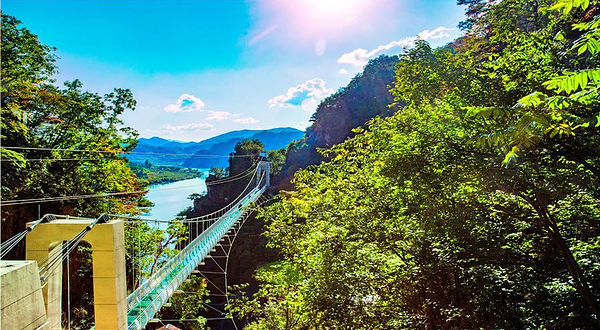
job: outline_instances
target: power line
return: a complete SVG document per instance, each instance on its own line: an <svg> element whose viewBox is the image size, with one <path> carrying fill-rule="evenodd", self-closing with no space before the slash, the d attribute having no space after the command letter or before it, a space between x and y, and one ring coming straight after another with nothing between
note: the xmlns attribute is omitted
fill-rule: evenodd
<svg viewBox="0 0 600 330"><path fill-rule="evenodd" d="M26 204L42 203L58 201L74 200L81 199L96 198L134 194L145 193L149 191L149 189L142 190L133 191L125 192L119 192L99 194L76 195L68 196L57 196L40 198L24 199L19 199L0 201L0 206L8 206ZM190 187L194 187L197 185L188 185L184 186L167 188L157 188L152 190L170 190ZM228 181L227 182L235 181L247 176L253 172L248 172L247 174L241 177ZM253 164L247 171L251 170L254 166Z"/></svg>
<svg viewBox="0 0 600 330"><path fill-rule="evenodd" d="M8 159L4 158L6 159L0 159L0 161L5 162L10 162L31 161L40 161L38 162L45 161L87 161L104 160L108 160L110 161L115 160L119 160L123 161L126 159L122 158L35 158L13 159Z"/></svg>
<svg viewBox="0 0 600 330"><path fill-rule="evenodd" d="M25 199L20 199L0 201L0 206L7 206L24 204L41 203L57 201L71 200L76 199L99 198L104 197L124 195L131 194L137 194L144 193L149 191L149 189L143 189L145 190L140 190L125 192L119 192L99 194L76 195L70 196L58 196L41 198ZM176 189L194 187L198 185L186 185L184 186L175 187L167 188L157 188L152 190L171 190Z"/></svg>
<svg viewBox="0 0 600 330"><path fill-rule="evenodd" d="M186 156L196 158L231 158L229 157L237 158L256 157L256 155L219 155L209 154L203 155L193 154L171 153L136 152L132 151L128 152L124 152L103 150L81 149L73 149L53 148L31 147L3 146L2 148L14 150L25 150L48 151L54 151L77 152L102 153L103 154L126 155L153 155L176 156Z"/></svg>

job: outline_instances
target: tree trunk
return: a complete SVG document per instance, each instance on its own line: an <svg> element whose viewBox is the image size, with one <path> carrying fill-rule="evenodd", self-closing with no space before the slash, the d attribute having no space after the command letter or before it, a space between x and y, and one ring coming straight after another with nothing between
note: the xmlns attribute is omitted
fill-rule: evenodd
<svg viewBox="0 0 600 330"><path fill-rule="evenodd" d="M547 209L546 205L538 200L536 200L537 205L533 205L544 226L549 237L553 241L560 251L567 266L567 268L572 278L577 291L587 303L593 314L595 314L598 326L600 327L600 308L596 299L590 288L581 268L572 253L564 238L560 234L559 229L554 218Z"/></svg>

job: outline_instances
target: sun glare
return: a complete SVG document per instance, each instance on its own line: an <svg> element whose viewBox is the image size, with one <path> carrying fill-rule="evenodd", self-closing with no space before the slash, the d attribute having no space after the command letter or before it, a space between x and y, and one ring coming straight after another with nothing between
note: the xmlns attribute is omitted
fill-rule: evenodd
<svg viewBox="0 0 600 330"><path fill-rule="evenodd" d="M294 45L304 47L309 45L314 47L316 54L320 56L325 52L328 45L339 40L356 37L356 33L364 33L377 23L378 18L387 13L389 8L396 6L395 1L381 0L303 0L281 1L273 0L256 2L261 21L249 42L251 46L268 35L272 37L277 36L282 44Z"/></svg>
<svg viewBox="0 0 600 330"><path fill-rule="evenodd" d="M306 24L309 24L315 27L326 28L343 26L354 20L356 16L363 12L368 1L354 0L300 0L295 2L295 11L300 14Z"/></svg>

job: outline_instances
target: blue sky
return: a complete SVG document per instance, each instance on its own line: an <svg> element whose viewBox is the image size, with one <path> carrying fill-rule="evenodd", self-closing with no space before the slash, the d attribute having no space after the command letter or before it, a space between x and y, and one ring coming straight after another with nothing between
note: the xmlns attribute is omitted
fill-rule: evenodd
<svg viewBox="0 0 600 330"><path fill-rule="evenodd" d="M185 141L198 141L233 130L244 129L262 129L287 126L304 129L320 100L347 84L369 59L382 54L397 54L412 43L417 35L436 46L442 45L458 36L457 23L464 18L464 9L453 0L375 0L175 1L53 1L3 0L2 11L18 18L45 43L57 47L59 73L57 82L79 78L88 90L105 94L116 87L131 89L138 103L136 111L124 115L125 123L137 129L142 137L158 136Z"/></svg>

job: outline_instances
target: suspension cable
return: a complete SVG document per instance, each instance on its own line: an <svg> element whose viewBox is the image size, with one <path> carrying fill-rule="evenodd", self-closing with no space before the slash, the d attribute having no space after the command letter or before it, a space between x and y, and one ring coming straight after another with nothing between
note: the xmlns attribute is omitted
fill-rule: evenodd
<svg viewBox="0 0 600 330"><path fill-rule="evenodd" d="M2 146L2 148L14 150L24 150L47 151L79 152L98 153L104 154L125 155L131 154L136 155L152 155L175 156L184 156L196 158L233 158L256 157L253 155L218 155L210 154L202 155L194 154L172 153L139 152L131 151L117 151L103 150L81 149L48 148L38 147L29 147L7 146Z"/></svg>
<svg viewBox="0 0 600 330"><path fill-rule="evenodd" d="M150 222L169 223L173 222L192 223L209 222L213 220L217 220L221 215L225 213L236 203L241 199L248 188L252 182L252 178L243 190L241 194L237 196L234 200L225 206L211 213L196 217L180 220L163 220L147 219L143 219L134 217L119 215L111 215L120 218L132 220L132 222L139 221ZM258 171L253 171L253 178ZM258 181L262 181L262 177L261 179Z"/></svg>
<svg viewBox="0 0 600 330"><path fill-rule="evenodd" d="M36 227L39 223L48 222L56 220L57 216L53 214L46 214L40 219L34 222L24 230L5 241L0 244L0 260L24 239L26 235Z"/></svg>
<svg viewBox="0 0 600 330"><path fill-rule="evenodd" d="M53 250L49 255L38 264L38 271L40 275L40 280L43 286L47 285L49 277L50 277L56 267L61 264L63 260L65 260L68 254L73 251L78 244L89 231L98 223L106 223L110 218L105 214L103 214L94 220L76 235L62 244L62 248Z"/></svg>
<svg viewBox="0 0 600 330"><path fill-rule="evenodd" d="M209 182L206 182L206 185L213 185L220 184L225 182L234 181L249 174L257 165L259 161L254 161L252 165L249 168L242 172L237 174L237 175L227 177L213 181ZM231 180L234 179L236 180Z"/></svg>

